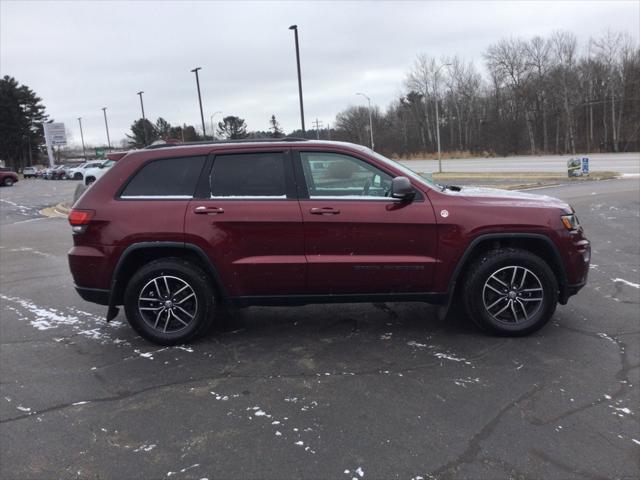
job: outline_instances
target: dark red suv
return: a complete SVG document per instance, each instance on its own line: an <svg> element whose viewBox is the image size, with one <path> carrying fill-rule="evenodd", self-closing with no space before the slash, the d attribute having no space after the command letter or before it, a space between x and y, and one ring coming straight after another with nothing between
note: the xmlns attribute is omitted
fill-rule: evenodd
<svg viewBox="0 0 640 480"><path fill-rule="evenodd" d="M276 141L174 145L133 151L122 158L76 202L69 216L75 243L68 256L77 291L86 300L109 306L106 320L114 318L123 304L129 324L146 339L164 345L187 342L202 334L215 319L217 305L296 305L331 302L418 301L447 305L460 293L469 316L481 327L498 334L523 335L538 329L550 319L558 302L563 304L586 283L591 250L571 206L551 197L497 190L436 185L399 164L360 146L345 143L288 139Z"/></svg>

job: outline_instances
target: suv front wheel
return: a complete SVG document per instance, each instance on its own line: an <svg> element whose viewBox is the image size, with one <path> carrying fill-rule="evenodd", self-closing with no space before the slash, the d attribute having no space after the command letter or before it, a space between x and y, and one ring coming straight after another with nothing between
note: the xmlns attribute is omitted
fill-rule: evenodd
<svg viewBox="0 0 640 480"><path fill-rule="evenodd" d="M471 267L466 276L463 292L466 310L471 319L482 328L500 335L511 336L526 335L539 329L549 321L555 311L558 298L558 284L554 273L543 259L526 250L511 248L504 248L483 253Z"/></svg>
<svg viewBox="0 0 640 480"><path fill-rule="evenodd" d="M214 292L206 275L201 269L189 262L178 258L168 258L150 262L139 269L133 276L127 286L124 301L127 320L136 331L147 340L160 345L175 345L192 341L206 332L212 323L214 310Z"/></svg>

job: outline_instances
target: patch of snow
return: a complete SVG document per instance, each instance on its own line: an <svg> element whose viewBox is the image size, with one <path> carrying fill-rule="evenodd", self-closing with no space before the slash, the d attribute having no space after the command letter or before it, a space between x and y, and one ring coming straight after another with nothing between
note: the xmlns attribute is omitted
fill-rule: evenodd
<svg viewBox="0 0 640 480"><path fill-rule="evenodd" d="M414 341L411 341L407 342L408 347L409 346L419 348L426 348L429 346L426 344L422 344Z"/></svg>
<svg viewBox="0 0 640 480"><path fill-rule="evenodd" d="M27 407L22 407L24 406L20 405L16 407L19 410L25 412L31 412L31 408Z"/></svg>
<svg viewBox="0 0 640 480"><path fill-rule="evenodd" d="M137 453L138 452L145 451L143 452L148 452L154 449L157 445L155 444L144 444L133 450L133 452Z"/></svg>
<svg viewBox="0 0 640 480"><path fill-rule="evenodd" d="M640 289L640 284L634 283L621 278L612 278L614 279L610 279L615 283L620 283L625 284L634 288L639 289Z"/></svg>

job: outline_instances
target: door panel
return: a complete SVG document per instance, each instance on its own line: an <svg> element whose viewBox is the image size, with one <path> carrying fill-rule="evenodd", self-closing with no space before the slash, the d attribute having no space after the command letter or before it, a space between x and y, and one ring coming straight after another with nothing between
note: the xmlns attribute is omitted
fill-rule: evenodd
<svg viewBox="0 0 640 480"><path fill-rule="evenodd" d="M332 293L381 293L426 292L431 290L435 263L436 226L431 205L427 202L417 202L405 205L389 200L376 201L356 200L317 200L300 201L305 229L309 294ZM313 214L312 209L330 209L340 213L323 215Z"/></svg>
<svg viewBox="0 0 640 480"><path fill-rule="evenodd" d="M424 195L418 194L414 202L406 203L390 198L392 174L379 168L364 157L355 157L341 152L311 151L296 154L296 172L304 187L300 200L305 232L305 248L308 264L308 288L310 294L336 293L403 293L428 292L432 289L437 243L436 223L431 205Z"/></svg>
<svg viewBox="0 0 640 480"><path fill-rule="evenodd" d="M304 293L306 278L306 264L301 212L297 200L231 200L207 199L190 201L186 216L186 241L199 244L211 259L231 296L299 294ZM197 213L205 209L207 213Z"/></svg>
<svg viewBox="0 0 640 480"><path fill-rule="evenodd" d="M304 235L300 208L293 179L291 158L288 151L271 151L263 147L249 150L243 149L243 153L221 152L212 159L212 166L206 191L206 198L194 199L187 208L185 229L186 239L201 246L213 263L230 296L244 296L301 294L305 292L306 280L306 259L304 253Z"/></svg>

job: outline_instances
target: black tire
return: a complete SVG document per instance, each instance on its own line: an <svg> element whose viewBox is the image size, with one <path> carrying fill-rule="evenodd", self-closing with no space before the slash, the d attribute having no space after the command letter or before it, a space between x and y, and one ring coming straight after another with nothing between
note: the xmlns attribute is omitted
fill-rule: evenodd
<svg viewBox="0 0 640 480"><path fill-rule="evenodd" d="M88 186L89 186L95 182L97 180L93 177L89 177L85 179L85 185Z"/></svg>
<svg viewBox="0 0 640 480"><path fill-rule="evenodd" d="M4 179L3 184L5 186L9 187L13 185L14 183L13 179L8 177Z"/></svg>
<svg viewBox="0 0 640 480"><path fill-rule="evenodd" d="M466 274L462 292L466 311L470 318L481 328L495 334L505 336L521 336L529 334L543 327L552 317L558 301L558 284L555 274L544 260L529 251L515 248L503 248L483 253L471 266Z"/></svg>
<svg viewBox="0 0 640 480"><path fill-rule="evenodd" d="M73 177L73 180L82 180L83 176L81 173L75 173Z"/></svg>
<svg viewBox="0 0 640 480"><path fill-rule="evenodd" d="M173 257L153 261L143 266L133 275L125 290L124 304L127 320L135 331L148 341L160 345L176 345L190 342L207 332L214 320L214 292L208 277L200 268L185 260ZM188 286L187 290L177 293L184 285ZM167 291L172 293L176 298L171 298L166 295ZM185 294L192 298L183 300ZM165 310L158 310L161 306ZM146 298L152 300L140 300Z"/></svg>

